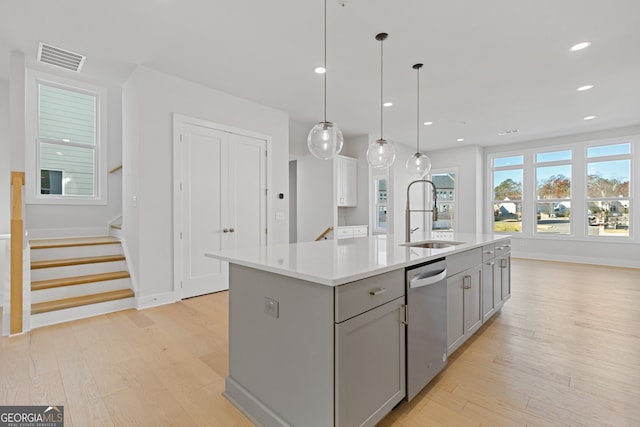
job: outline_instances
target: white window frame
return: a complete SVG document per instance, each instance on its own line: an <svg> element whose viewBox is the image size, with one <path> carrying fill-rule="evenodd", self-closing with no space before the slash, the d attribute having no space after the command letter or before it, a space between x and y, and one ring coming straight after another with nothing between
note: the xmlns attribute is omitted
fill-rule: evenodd
<svg viewBox="0 0 640 427"><path fill-rule="evenodd" d="M26 123L25 164L26 180L25 184L26 204L75 205L106 205L108 201L107 176L107 89L83 82L69 79L36 70L26 69ZM95 196L55 195L40 194L40 144L38 132L39 108L39 87L40 83L68 90L89 94L96 97L96 138L94 150L95 156L94 174L95 182Z"/></svg>
<svg viewBox="0 0 640 427"><path fill-rule="evenodd" d="M372 218L371 227L373 235L389 233L390 221L389 223L390 215L390 205L389 201L390 189L390 179L388 170L376 170L374 169L372 173L372 189L371 191L373 195L371 208L372 212ZM387 198L385 203L379 203L378 200L377 187L376 182L378 178L386 179L387 189ZM378 210L380 206L386 206L387 210L387 225L384 229L378 227Z"/></svg>
<svg viewBox="0 0 640 427"><path fill-rule="evenodd" d="M510 235L521 236L525 234L525 219L527 204L528 189L526 184L527 180L527 165L532 163L530 161L531 154L527 155L524 149L520 151L511 151L492 154L488 156L488 166L487 168L489 176L487 181L489 185L488 192L488 229L490 233L499 234L506 234ZM521 232L498 232L494 231L495 221L493 208L496 201L495 198L494 171L503 171L506 170L523 170L522 185L522 198L517 202L521 203ZM523 164L502 166L494 167L494 159L499 158L518 157L516 156L523 156Z"/></svg>
<svg viewBox="0 0 640 427"><path fill-rule="evenodd" d="M485 209L485 229L488 233L497 234L511 234L515 237L554 240L563 240L568 239L579 241L618 243L637 243L640 234L637 230L640 225L640 214L635 212L635 200L640 198L640 161L636 145L640 144L640 135L634 134L628 136L586 140L565 144L533 147L529 145L517 150L512 146L504 151L490 151L486 156L486 190L487 197ZM626 159L630 157L629 225L629 236L599 236L589 235L586 214L588 205L587 190L587 148L620 144L630 143L630 154L604 157L598 157L598 161ZM535 178L536 166L535 157L537 153L557 151L572 150L572 180L571 185L572 215L571 234L536 233L536 185ZM523 155L523 166L522 231L519 233L502 233L494 232L493 203L494 186L493 179L493 162L495 158L509 157Z"/></svg>

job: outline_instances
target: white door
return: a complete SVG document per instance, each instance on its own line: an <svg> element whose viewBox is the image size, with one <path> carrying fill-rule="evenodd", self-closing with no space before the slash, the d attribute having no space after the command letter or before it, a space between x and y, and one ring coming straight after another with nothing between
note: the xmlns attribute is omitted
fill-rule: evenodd
<svg viewBox="0 0 640 427"><path fill-rule="evenodd" d="M266 244L266 163L265 159L266 141L204 126L182 123L179 130L181 138L181 176L176 177L181 185L180 221L176 221L181 231L178 250L181 289L181 299L227 289L228 282L225 263L203 256L205 252L231 248L260 246Z"/></svg>

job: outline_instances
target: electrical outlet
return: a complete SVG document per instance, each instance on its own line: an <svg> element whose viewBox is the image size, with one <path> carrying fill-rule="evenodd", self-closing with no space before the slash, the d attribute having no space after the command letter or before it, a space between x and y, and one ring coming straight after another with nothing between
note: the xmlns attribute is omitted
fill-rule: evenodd
<svg viewBox="0 0 640 427"><path fill-rule="evenodd" d="M264 300L264 313L273 317L278 318L279 316L279 302L271 298L265 297Z"/></svg>

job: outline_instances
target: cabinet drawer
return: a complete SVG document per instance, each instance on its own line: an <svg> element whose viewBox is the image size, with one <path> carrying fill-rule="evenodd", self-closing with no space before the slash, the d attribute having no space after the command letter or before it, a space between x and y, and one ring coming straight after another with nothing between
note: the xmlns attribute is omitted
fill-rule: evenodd
<svg viewBox="0 0 640 427"><path fill-rule="evenodd" d="M493 258L497 255L496 252L496 245L494 244L489 244L482 247L482 260L483 262Z"/></svg>
<svg viewBox="0 0 640 427"><path fill-rule="evenodd" d="M353 228L349 227L338 227L336 230L336 236L338 239L343 238L348 238L353 237Z"/></svg>
<svg viewBox="0 0 640 427"><path fill-rule="evenodd" d="M510 253L511 247L511 241L509 240L505 240L503 241L497 242L495 245L496 252L496 256L499 256L504 255Z"/></svg>
<svg viewBox="0 0 640 427"><path fill-rule="evenodd" d="M481 264L483 259L482 248L477 248L449 256L446 257L447 267L447 277L448 277L470 268Z"/></svg>
<svg viewBox="0 0 640 427"><path fill-rule="evenodd" d="M390 272L335 287L335 322L338 323L400 297L404 296L405 292L405 285L404 268Z"/></svg>
<svg viewBox="0 0 640 427"><path fill-rule="evenodd" d="M367 236L367 227L365 226L359 226L357 227L353 227L353 235L354 237L358 237Z"/></svg>

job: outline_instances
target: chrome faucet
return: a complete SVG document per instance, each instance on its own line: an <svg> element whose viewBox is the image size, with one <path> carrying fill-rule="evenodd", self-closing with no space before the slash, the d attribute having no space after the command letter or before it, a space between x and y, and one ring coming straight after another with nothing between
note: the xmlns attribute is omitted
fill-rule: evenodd
<svg viewBox="0 0 640 427"><path fill-rule="evenodd" d="M410 238L412 231L410 222L411 212L432 212L432 217L433 221L437 221L438 217L437 204L437 198L436 185L431 181L422 179L420 180L416 180L410 183L407 188L407 192L405 217L405 240L407 243L410 242ZM419 210L411 210L410 205L410 190L411 186L416 183L428 183L432 186L433 202L433 208L428 210L421 209Z"/></svg>

